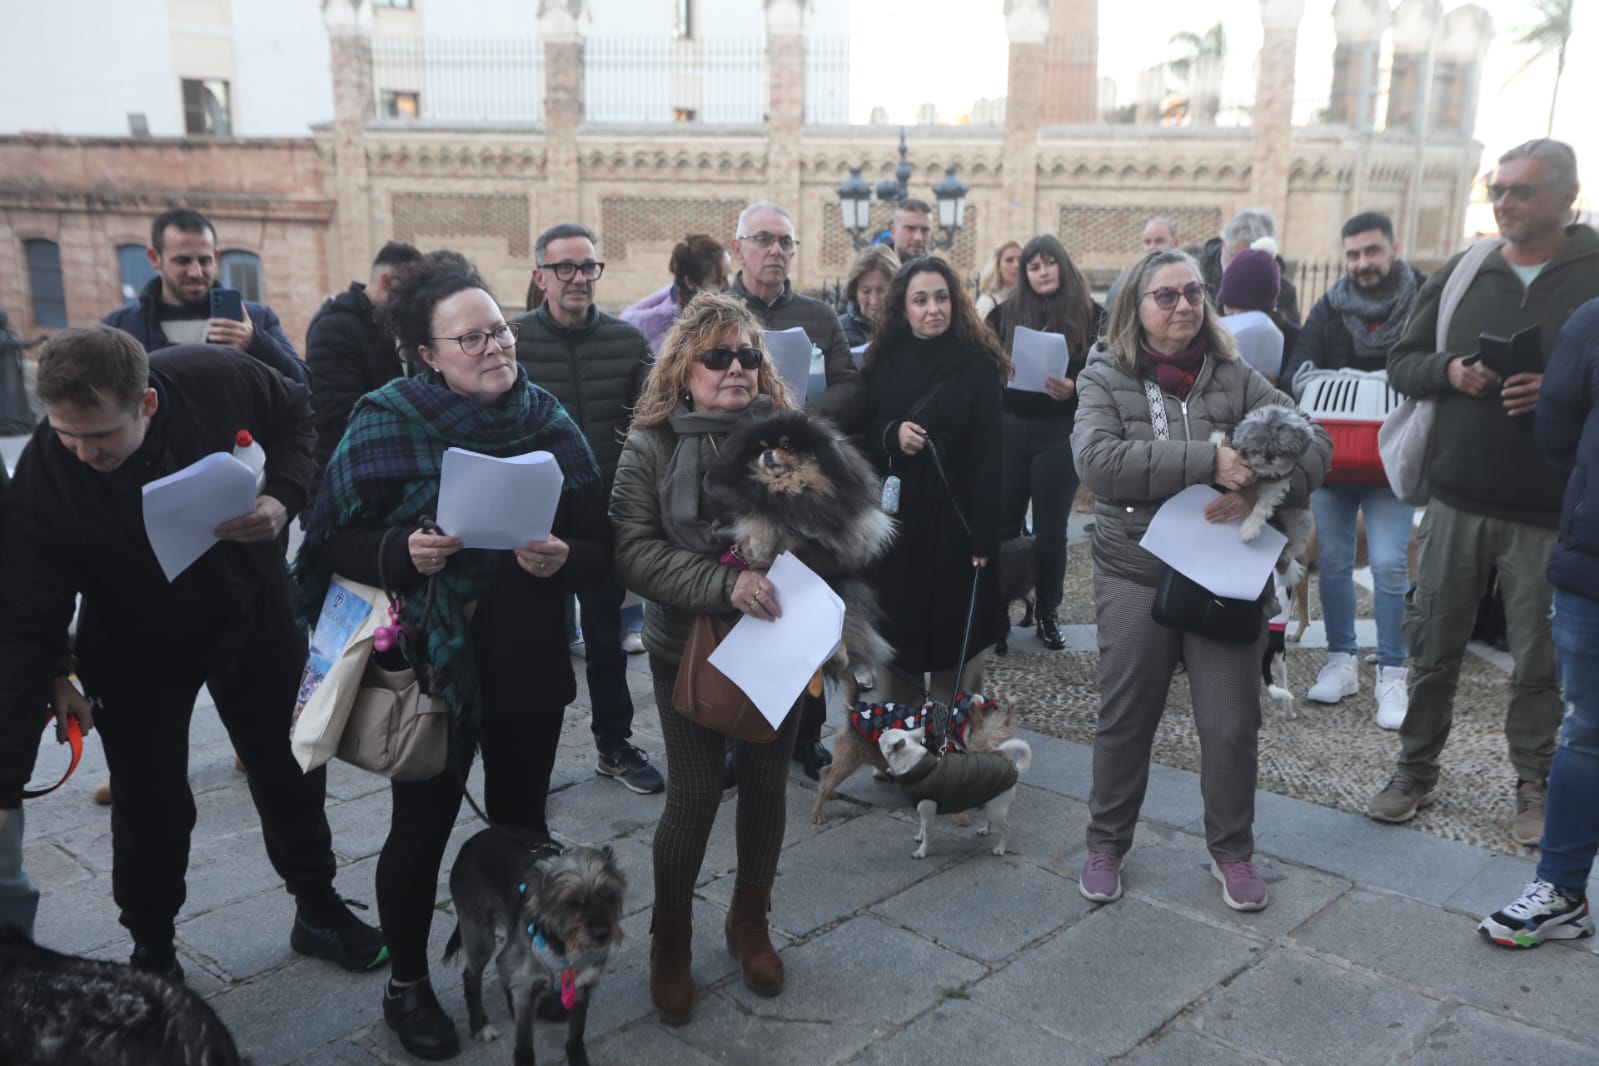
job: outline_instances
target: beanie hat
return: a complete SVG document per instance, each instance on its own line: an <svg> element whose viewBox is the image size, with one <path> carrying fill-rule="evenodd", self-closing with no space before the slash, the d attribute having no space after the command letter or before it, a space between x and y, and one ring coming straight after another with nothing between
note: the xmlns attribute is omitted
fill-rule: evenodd
<svg viewBox="0 0 1599 1066"><path fill-rule="evenodd" d="M1224 273L1218 295L1218 301L1221 305L1247 311L1269 311L1276 306L1281 284L1281 272L1274 256L1265 251L1252 249L1241 252L1231 260Z"/></svg>

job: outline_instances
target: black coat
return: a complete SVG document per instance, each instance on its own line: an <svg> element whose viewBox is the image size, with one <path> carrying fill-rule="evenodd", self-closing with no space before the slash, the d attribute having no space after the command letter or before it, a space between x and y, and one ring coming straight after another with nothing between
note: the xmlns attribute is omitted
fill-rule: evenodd
<svg viewBox="0 0 1599 1066"><path fill-rule="evenodd" d="M408 371L391 338L384 334L375 321L374 307L361 283L355 282L346 291L327 300L312 319L306 335L306 364L310 371L316 411L316 473L312 488L314 495L328 461L343 434L354 405L360 397L398 377L408 376Z"/></svg>
<svg viewBox="0 0 1599 1066"><path fill-rule="evenodd" d="M1545 372L1535 416L1535 433L1539 450L1566 485L1557 542L1548 565L1548 579L1556 587L1599 602L1599 297L1584 304L1570 317L1561 332Z"/></svg>
<svg viewBox="0 0 1599 1066"><path fill-rule="evenodd" d="M881 597L885 617L884 634L896 650L896 665L909 674L955 667L972 589L972 557L996 558L1000 541L1002 409L1003 386L996 368L986 353L967 351L948 335L931 341L914 340L877 354L866 374L867 418L863 433L865 449L881 473L901 478L901 503L896 536L889 551L868 576ZM996 642L1008 627L991 566L982 569L968 657ZM898 450L899 424L908 418L927 429L950 485L947 491L929 448L909 457ZM924 406L921 401L933 382L943 382ZM971 526L970 535L962 523L962 513Z"/></svg>
<svg viewBox="0 0 1599 1066"><path fill-rule="evenodd" d="M247 353L300 385L310 386L310 372L285 334L278 316L271 308L263 304L245 301L244 308L256 329ZM157 276L148 282L137 300L117 308L104 317L103 323L128 332L142 343L148 353L173 346L160 326L159 311L161 279Z"/></svg>

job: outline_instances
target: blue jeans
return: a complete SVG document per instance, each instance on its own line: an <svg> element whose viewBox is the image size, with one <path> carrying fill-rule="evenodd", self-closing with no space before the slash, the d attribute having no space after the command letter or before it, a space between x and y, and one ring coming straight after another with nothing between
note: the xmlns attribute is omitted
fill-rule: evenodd
<svg viewBox="0 0 1599 1066"><path fill-rule="evenodd" d="M22 865L22 846L24 826L23 811L20 806L10 812L4 827L0 829L0 921L16 926L31 939L33 935L35 917L40 893L31 885Z"/></svg>
<svg viewBox="0 0 1599 1066"><path fill-rule="evenodd" d="M1552 629L1566 710L1550 772L1542 849L1536 875L1571 896L1584 897L1599 843L1599 602L1557 587Z"/></svg>
<svg viewBox="0 0 1599 1066"><path fill-rule="evenodd" d="M1379 667L1403 667L1407 656L1403 632L1404 598L1410 584L1407 554L1415 510L1400 501L1386 485L1332 484L1312 493L1319 557L1319 588L1329 653L1355 654L1358 650L1355 634L1355 594L1353 574L1356 551L1357 513L1364 510L1368 557L1373 579Z"/></svg>
<svg viewBox="0 0 1599 1066"><path fill-rule="evenodd" d="M597 750L603 754L611 753L630 738L634 710L627 682L627 655L621 645L623 633L621 604L626 592L614 580L607 578L605 582L578 594L591 710L591 727Z"/></svg>
<svg viewBox="0 0 1599 1066"><path fill-rule="evenodd" d="M1006 412L1003 421L1003 483L1001 527L1003 537L1010 538L1023 532L1030 498L1038 564L1036 592L1037 617L1055 616L1063 597L1063 586L1067 563L1067 525L1079 479L1074 466L1070 438L1074 420L1027 417Z"/></svg>

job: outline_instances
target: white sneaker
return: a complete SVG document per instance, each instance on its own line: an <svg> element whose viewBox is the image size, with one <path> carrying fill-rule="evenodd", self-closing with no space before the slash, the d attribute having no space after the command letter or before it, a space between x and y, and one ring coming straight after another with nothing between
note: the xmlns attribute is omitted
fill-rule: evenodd
<svg viewBox="0 0 1599 1066"><path fill-rule="evenodd" d="M1378 706L1375 715L1375 722L1381 728L1388 730L1398 730L1402 725L1408 711L1407 669L1403 667L1379 667L1377 671L1376 692Z"/></svg>
<svg viewBox="0 0 1599 1066"><path fill-rule="evenodd" d="M645 650L640 631L630 631L625 634L622 643L622 648L628 655L642 654Z"/></svg>
<svg viewBox="0 0 1599 1066"><path fill-rule="evenodd" d="M1319 672L1317 680L1306 693L1306 699L1326 704L1335 704L1347 697L1357 695L1359 691L1359 679L1356 655L1343 653L1329 653L1327 664Z"/></svg>

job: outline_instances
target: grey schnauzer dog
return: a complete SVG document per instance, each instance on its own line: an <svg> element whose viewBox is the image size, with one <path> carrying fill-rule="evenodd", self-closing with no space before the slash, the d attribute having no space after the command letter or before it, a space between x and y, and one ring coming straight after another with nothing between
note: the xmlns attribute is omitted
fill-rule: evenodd
<svg viewBox="0 0 1599 1066"><path fill-rule="evenodd" d="M1279 508L1290 490L1290 474L1314 441L1314 427L1308 418L1295 407L1271 404L1251 410L1233 429L1230 438L1219 432L1211 434L1213 443L1230 443L1256 475L1257 495L1255 505L1244 520L1240 532L1241 539L1249 543L1258 538L1265 525L1270 522L1288 537L1288 542L1279 558L1277 572L1290 586L1297 581L1297 573L1290 573L1305 549L1313 524L1308 508Z"/></svg>
<svg viewBox="0 0 1599 1066"><path fill-rule="evenodd" d="M609 847L579 847L563 851L546 842L532 843L503 828L489 828L474 835L463 846L451 871L450 884L458 925L446 945L445 960L465 947L464 987L472 1037L489 1043L499 1035L487 1019L482 1002L482 972L496 948L496 931L503 931L507 940L495 963L514 1019L516 1035L513 1064L533 1066L533 1014L553 1020L568 1011L565 1051L569 1064L587 1066L584 1038L590 996L605 968L611 948L623 940L621 917L626 881Z"/></svg>

